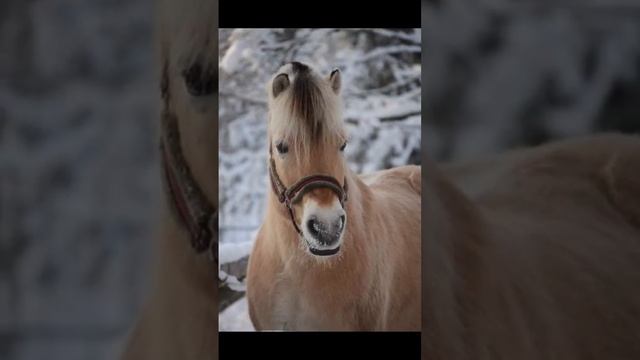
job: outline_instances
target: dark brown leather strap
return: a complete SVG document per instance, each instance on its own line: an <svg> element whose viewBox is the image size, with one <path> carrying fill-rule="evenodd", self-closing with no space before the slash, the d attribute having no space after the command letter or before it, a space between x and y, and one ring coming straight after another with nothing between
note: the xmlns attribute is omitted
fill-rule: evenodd
<svg viewBox="0 0 640 360"><path fill-rule="evenodd" d="M328 188L334 191L342 204L344 204L345 196L345 192L339 182L333 177L325 175L312 175L300 179L285 191L285 198L289 200L291 203L295 203L301 200L302 196L307 192L317 188ZM346 176L345 178L345 184L346 182Z"/></svg>
<svg viewBox="0 0 640 360"><path fill-rule="evenodd" d="M292 222L297 232L302 236L302 232L295 219L295 211L293 205L301 200L304 194L316 188L328 188L335 192L338 197L343 208L348 198L348 184L346 175L342 186L334 177L321 174L315 174L301 178L288 188L284 184L278 175L275 162L272 155L272 151L270 146L269 151L269 172L272 189L278 198L279 202L284 204L287 208Z"/></svg>
<svg viewBox="0 0 640 360"><path fill-rule="evenodd" d="M208 200L194 178L181 150L178 126L176 117L165 109L162 116L163 132L160 144L161 158L164 177L164 183L171 200L171 207L190 234L191 245L197 253L208 251L210 258L218 264L217 243L218 215L217 210Z"/></svg>

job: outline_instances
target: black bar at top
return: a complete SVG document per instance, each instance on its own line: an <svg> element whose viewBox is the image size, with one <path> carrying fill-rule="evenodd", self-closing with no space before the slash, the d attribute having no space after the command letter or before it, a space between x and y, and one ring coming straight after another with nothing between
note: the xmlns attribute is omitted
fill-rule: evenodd
<svg viewBox="0 0 640 360"><path fill-rule="evenodd" d="M255 0L251 1L233 0L219 0L219 28L420 28L420 0L412 0L382 1L348 0L306 0L302 1L284 0Z"/></svg>

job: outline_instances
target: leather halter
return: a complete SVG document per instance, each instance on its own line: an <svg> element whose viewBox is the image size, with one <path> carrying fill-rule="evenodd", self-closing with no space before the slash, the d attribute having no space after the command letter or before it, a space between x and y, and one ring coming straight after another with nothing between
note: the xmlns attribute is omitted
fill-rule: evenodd
<svg viewBox="0 0 640 360"><path fill-rule="evenodd" d="M161 160L164 178L163 184L172 204L171 208L181 224L185 227L189 234L192 248L199 254L207 251L211 260L217 265L218 261L217 236L218 226L218 212L216 207L210 203L195 180L184 156L181 149L179 130L176 116L169 111L167 105L168 95L164 76L161 88L165 104L162 115L162 133L160 143Z"/></svg>
<svg viewBox="0 0 640 360"><path fill-rule="evenodd" d="M272 155L272 149L270 144L269 153L269 171L272 188L277 197L279 202L285 205L288 211L294 227L298 234L303 235L301 230L295 219L295 212L293 205L301 200L305 193L317 188L329 188L337 195L343 209L348 198L348 185L346 175L344 179L344 185L341 185L338 180L331 176L318 174L307 176L301 178L288 188L284 185L277 173L275 161Z"/></svg>

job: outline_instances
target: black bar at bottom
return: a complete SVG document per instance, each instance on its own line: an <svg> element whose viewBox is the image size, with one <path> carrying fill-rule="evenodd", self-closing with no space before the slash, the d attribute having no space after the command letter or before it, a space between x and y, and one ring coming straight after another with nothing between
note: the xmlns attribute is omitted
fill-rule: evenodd
<svg viewBox="0 0 640 360"><path fill-rule="evenodd" d="M220 360L251 359L250 355L257 355L262 359L316 359L333 360L345 358L354 359L389 359L416 360L420 359L420 332L258 332L254 333L244 332L219 332L219 350Z"/></svg>

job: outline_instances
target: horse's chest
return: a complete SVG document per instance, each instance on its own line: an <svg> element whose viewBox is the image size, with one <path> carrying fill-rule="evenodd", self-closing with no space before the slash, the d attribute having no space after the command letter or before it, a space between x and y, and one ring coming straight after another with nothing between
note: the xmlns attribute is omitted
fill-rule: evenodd
<svg viewBox="0 0 640 360"><path fill-rule="evenodd" d="M319 325L318 320L314 314L315 312L312 305L309 302L291 283L284 282L279 285L275 294L273 316L274 328L284 330L301 330L307 328L313 328Z"/></svg>
<svg viewBox="0 0 640 360"><path fill-rule="evenodd" d="M339 314L343 311L336 311L336 309L331 309L323 308L323 302L306 294L304 290L298 287L292 282L283 281L278 286L275 292L274 304L272 316L274 328L282 330L321 330L325 329L338 330L347 327L343 322L343 317Z"/></svg>

